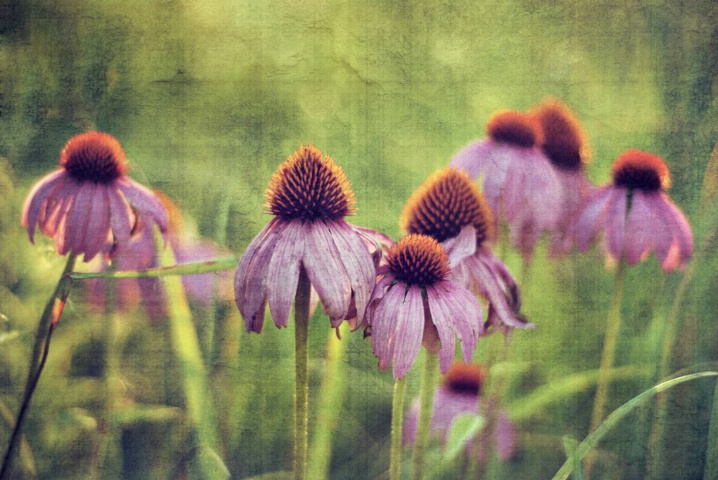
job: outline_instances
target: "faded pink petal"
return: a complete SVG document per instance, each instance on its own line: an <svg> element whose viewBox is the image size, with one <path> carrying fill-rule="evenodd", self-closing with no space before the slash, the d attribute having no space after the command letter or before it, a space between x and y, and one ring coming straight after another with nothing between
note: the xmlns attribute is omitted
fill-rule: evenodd
<svg viewBox="0 0 718 480"><path fill-rule="evenodd" d="M328 226L322 221L306 222L304 226L306 238L304 264L309 280L316 290L321 300L325 310L331 321L332 327L337 327L345 317L349 309L351 297L351 284L341 257Z"/></svg>
<svg viewBox="0 0 718 480"><path fill-rule="evenodd" d="M39 181L32 189L28 195L22 209L21 222L23 226L28 229L29 238L31 242L34 242L34 233L36 225L40 217L40 212L47 203L51 192L67 177L63 169L59 169L49 174Z"/></svg>
<svg viewBox="0 0 718 480"><path fill-rule="evenodd" d="M614 188L606 213L605 236L605 243L607 252L616 260L620 259L623 253L625 237L625 226L627 202L627 190L624 188Z"/></svg>
<svg viewBox="0 0 718 480"><path fill-rule="evenodd" d="M424 310L421 291L418 286L410 286L403 301L399 305L394 330L393 363L393 374L395 378L403 378L406 374L417 357L422 341L424 322ZM402 287L401 282L394 287Z"/></svg>
<svg viewBox="0 0 718 480"><path fill-rule="evenodd" d="M302 220L293 220L288 222L276 244L269 263L267 274L267 299L272 317L278 328L287 327L289 314L296 295L299 276L300 262L305 250Z"/></svg>
<svg viewBox="0 0 718 480"><path fill-rule="evenodd" d="M612 196L612 190L610 185L595 190L587 199L579 214L575 226L577 248L584 253L588 249L590 244L604 227L607 208Z"/></svg>
<svg viewBox="0 0 718 480"><path fill-rule="evenodd" d="M403 283L398 283L387 291L380 302L377 302L375 308L370 309L371 316L369 317L369 321L372 331L372 344L374 353L379 359L379 369L386 369L391 362L394 355L394 351L396 335L395 334L397 319L399 315L399 311L404 301L406 287ZM421 317L423 322L423 311Z"/></svg>

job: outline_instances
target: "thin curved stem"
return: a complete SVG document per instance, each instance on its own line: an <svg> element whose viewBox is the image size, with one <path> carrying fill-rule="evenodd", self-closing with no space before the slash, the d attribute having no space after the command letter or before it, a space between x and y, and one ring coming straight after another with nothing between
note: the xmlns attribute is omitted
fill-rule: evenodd
<svg viewBox="0 0 718 480"><path fill-rule="evenodd" d="M73 270L77 256L70 252L63 272L53 293L46 305L39 322L35 337L26 386L21 405L8 445L0 473L0 480L7 479L11 472L11 467L18 444L21 431L32 397L45 365L49 351L51 338L55 328L59 321L69 293L72 281L68 274Z"/></svg>
<svg viewBox="0 0 718 480"><path fill-rule="evenodd" d="M426 453L428 447L430 434L430 426L433 412L434 394L438 378L438 355L427 351L424 366L424 370L420 388L420 411L418 421L417 434L412 459L412 472L411 479L418 480L423 477L423 473Z"/></svg>
<svg viewBox="0 0 718 480"><path fill-rule="evenodd" d="M395 379L392 403L391 445L389 476L390 480L399 480L401 474L402 452L402 444L403 408L406 385L405 378Z"/></svg>

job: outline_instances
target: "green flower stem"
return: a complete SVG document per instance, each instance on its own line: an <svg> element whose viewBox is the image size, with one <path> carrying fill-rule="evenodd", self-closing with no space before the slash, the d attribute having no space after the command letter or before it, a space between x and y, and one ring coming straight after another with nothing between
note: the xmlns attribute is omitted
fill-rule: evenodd
<svg viewBox="0 0 718 480"><path fill-rule="evenodd" d="M180 264L133 271L93 272L80 273L76 272L69 273L69 277L74 280L82 280L96 278L142 278L172 276L197 274L223 271L235 269L239 260L237 257L228 257L213 260L184 263Z"/></svg>
<svg viewBox="0 0 718 480"><path fill-rule="evenodd" d="M316 430L309 460L308 479L321 479L328 478L328 474L331 455L332 432L337 428L339 412L341 408L345 385L342 369L346 352L347 339L340 340L333 329L328 332L328 341L324 375L322 382L318 410L319 414L317 419ZM348 325L345 321L339 328L340 337L348 334L350 330Z"/></svg>
<svg viewBox="0 0 718 480"><path fill-rule="evenodd" d="M614 364L617 341L621 323L621 318L620 311L622 300L625 280L626 268L626 263L622 258L618 263L615 274L614 283L610 306L607 321L607 325L600 365L599 378L591 419L591 430L595 429L601 422L604 418L608 396L608 392L610 381L610 373Z"/></svg>
<svg viewBox="0 0 718 480"><path fill-rule="evenodd" d="M599 377L591 416L590 431L595 430L602 422L606 413L611 375L615 359L616 347L621 324L621 308L626 272L626 262L621 257L616 268L613 290L611 298L601 360L599 370ZM587 459L585 470L586 475L589 479L596 456L592 456Z"/></svg>
<svg viewBox="0 0 718 480"><path fill-rule="evenodd" d="M406 382L405 378L395 379L392 403L391 443L389 476L390 480L399 480L401 472L402 454L402 442L403 408L404 398L406 387Z"/></svg>
<svg viewBox="0 0 718 480"><path fill-rule="evenodd" d="M424 370L420 388L420 412L418 421L417 434L412 459L412 472L411 479L418 480L422 478L426 453L428 447L430 435L430 426L433 410L433 406L434 394L438 380L438 355L427 351L425 357Z"/></svg>
<svg viewBox="0 0 718 480"><path fill-rule="evenodd" d="M703 480L718 480L718 382L716 382L714 393L712 410L710 424L705 466Z"/></svg>
<svg viewBox="0 0 718 480"><path fill-rule="evenodd" d="M295 419L294 442L294 478L298 480L306 478L308 438L308 334L310 311L310 299L311 285L305 270L301 266L295 301L295 386L294 407Z"/></svg>
<svg viewBox="0 0 718 480"><path fill-rule="evenodd" d="M11 472L11 466L19 441L23 423L33 394L38 383L48 356L51 338L55 328L59 321L68 296L72 282L69 273L73 270L77 256L71 252L68 256L66 264L60 279L41 316L35 336L26 385L20 410L17 417L13 431L10 438L0 473L0 480L8 479Z"/></svg>

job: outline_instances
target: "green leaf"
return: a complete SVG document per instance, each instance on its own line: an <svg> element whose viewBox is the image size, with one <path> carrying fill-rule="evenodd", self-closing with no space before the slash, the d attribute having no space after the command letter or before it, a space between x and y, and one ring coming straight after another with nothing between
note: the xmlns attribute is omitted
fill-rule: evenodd
<svg viewBox="0 0 718 480"><path fill-rule="evenodd" d="M447 461L455 458L464 449L465 445L481 431L485 425L485 417L470 413L461 413L455 417L448 432L444 456Z"/></svg>
<svg viewBox="0 0 718 480"><path fill-rule="evenodd" d="M573 460L574 476L574 480L583 480L583 473L581 465L581 459L578 453L578 441L568 436L562 437L564 449L569 460Z"/></svg>

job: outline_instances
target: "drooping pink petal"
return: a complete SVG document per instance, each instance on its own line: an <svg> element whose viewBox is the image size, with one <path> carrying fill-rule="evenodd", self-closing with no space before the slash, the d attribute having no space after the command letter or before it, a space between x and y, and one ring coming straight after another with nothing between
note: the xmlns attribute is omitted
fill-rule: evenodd
<svg viewBox="0 0 718 480"><path fill-rule="evenodd" d="M426 289L433 321L441 337L442 328L446 338L452 338L450 345L451 351L444 351L444 341L442 337L442 352L440 352L440 366L442 373L446 372L451 365L455 349L453 337L454 333L459 337L465 362L469 363L480 334L483 329L483 315L481 306L468 291L450 281L444 281ZM445 324L440 330L441 322ZM436 310L437 316L433 316Z"/></svg>
<svg viewBox="0 0 718 480"><path fill-rule="evenodd" d="M302 257L304 253L304 246L303 229L301 220L292 220L287 223L276 243L267 271L267 299L272 316L277 327L282 328L288 326L288 319L292 304L296 296L297 288Z"/></svg>
<svg viewBox="0 0 718 480"><path fill-rule="evenodd" d="M111 185L107 185L107 193L110 209L110 225L114 241L119 245L125 245L129 243L132 231L136 222L136 217L129 205L119 190Z"/></svg>
<svg viewBox="0 0 718 480"><path fill-rule="evenodd" d="M665 229L669 232L672 239L670 246L663 244L655 246L656 252L664 271L669 272L676 268L685 264L691 256L693 251L693 238L690 226L682 212L672 203L668 197L661 193L660 198L655 201L653 206L657 211L657 215L665 221ZM672 249L675 253L671 254Z"/></svg>
<svg viewBox="0 0 718 480"><path fill-rule="evenodd" d="M457 265L465 258L475 253L477 245L476 229L471 225L466 225L461 230L457 236L445 240L442 244L448 256L450 266L452 269Z"/></svg>
<svg viewBox="0 0 718 480"><path fill-rule="evenodd" d="M267 277L272 251L280 236L282 229L282 223L275 217L255 238L250 244L241 258L235 276L235 299L237 306L245 321L248 332L254 331L260 333L262 328L266 304L267 288Z"/></svg>
<svg viewBox="0 0 718 480"><path fill-rule="evenodd" d="M612 197L613 189L612 185L607 185L596 190L589 196L580 210L575 225L576 243L579 251L585 252L603 226L606 220L606 213L608 205Z"/></svg>
<svg viewBox="0 0 718 480"><path fill-rule="evenodd" d="M627 200L627 189L619 187L614 187L612 196L607 208L606 216L605 237L605 244L607 252L617 261L624 255L625 235L625 227Z"/></svg>
<svg viewBox="0 0 718 480"><path fill-rule="evenodd" d="M477 178L485 166L485 162L487 157L487 153L490 140L482 140L470 144L458 152L453 158L450 164L451 167L458 168L465 171L467 175L473 179Z"/></svg>
<svg viewBox="0 0 718 480"><path fill-rule="evenodd" d="M40 217L40 212L42 208L52 196L52 192L66 176L64 169L59 169L47 175L36 184L29 193L23 206L21 220L23 227L27 228L30 241L34 243L34 234L37 223Z"/></svg>
<svg viewBox="0 0 718 480"><path fill-rule="evenodd" d="M93 197L92 202L90 215L88 219L85 246L85 252L84 261L88 262L100 252L108 241L108 237L110 226L110 209L109 200L107 194L107 187L102 184L98 184Z"/></svg>
<svg viewBox="0 0 718 480"><path fill-rule="evenodd" d="M327 224L344 264L354 295L357 317L359 323L363 319L368 301L374 287L376 278L375 268L366 246L354 229L345 222L333 222Z"/></svg>
<svg viewBox="0 0 718 480"><path fill-rule="evenodd" d="M439 352L439 363L441 372L445 373L452 364L455 354L456 343L455 336L455 332L452 326L456 319L451 317L448 306L441 301L442 296L445 292L438 293L434 286L428 286L426 289L430 313L432 321L437 330L441 346Z"/></svg>
<svg viewBox="0 0 718 480"><path fill-rule="evenodd" d="M656 229L663 228L657 221L655 214L655 209L651 208L648 204L657 193L653 192L649 194L639 191L634 191L631 207L626 220L625 230L624 253L627 263L634 265L641 261L642 257L650 251L654 244L653 240L656 236Z"/></svg>
<svg viewBox="0 0 718 480"><path fill-rule="evenodd" d="M397 321L400 307L404 300L406 289L406 284L399 282L389 289L385 294L382 301L376 303L374 308L370 308L368 321L372 332L372 345L374 354L379 358L379 368L385 370L391 362L394 355L395 342L396 338Z"/></svg>
<svg viewBox="0 0 718 480"><path fill-rule="evenodd" d="M410 286L404 301L398 303L399 307L395 321L396 323L394 334L394 355L393 376L398 379L404 377L414 362L421 346L424 327L424 311L421 290L416 286Z"/></svg>
<svg viewBox="0 0 718 480"><path fill-rule="evenodd" d="M132 180L128 177L121 177L116 182L119 189L124 195L127 200L140 214L150 218L158 225L162 233L166 235L168 228L168 217L165 209L157 197L148 189Z"/></svg>
<svg viewBox="0 0 718 480"><path fill-rule="evenodd" d="M54 237L57 245L58 239L57 231L58 232L61 224L65 221L67 214L75 200L80 184L70 177L65 177L61 183L59 183L53 191L51 196L41 209L39 217L39 226L43 234ZM64 242L64 237L59 241Z"/></svg>
<svg viewBox="0 0 718 480"><path fill-rule="evenodd" d="M65 227L65 237L64 245L76 254L84 253L85 241L87 237L87 226L91 211L93 198L96 186L95 182L82 182L75 197L75 201L67 214L67 219ZM61 255L67 252L60 252Z"/></svg>
<svg viewBox="0 0 718 480"><path fill-rule="evenodd" d="M342 261L342 256L337 249L330 230L321 220L314 222L305 222L304 227L306 241L303 261L310 281L318 293L327 314L330 318L332 327L338 327L345 317L349 309L351 298L351 287L350 280Z"/></svg>

